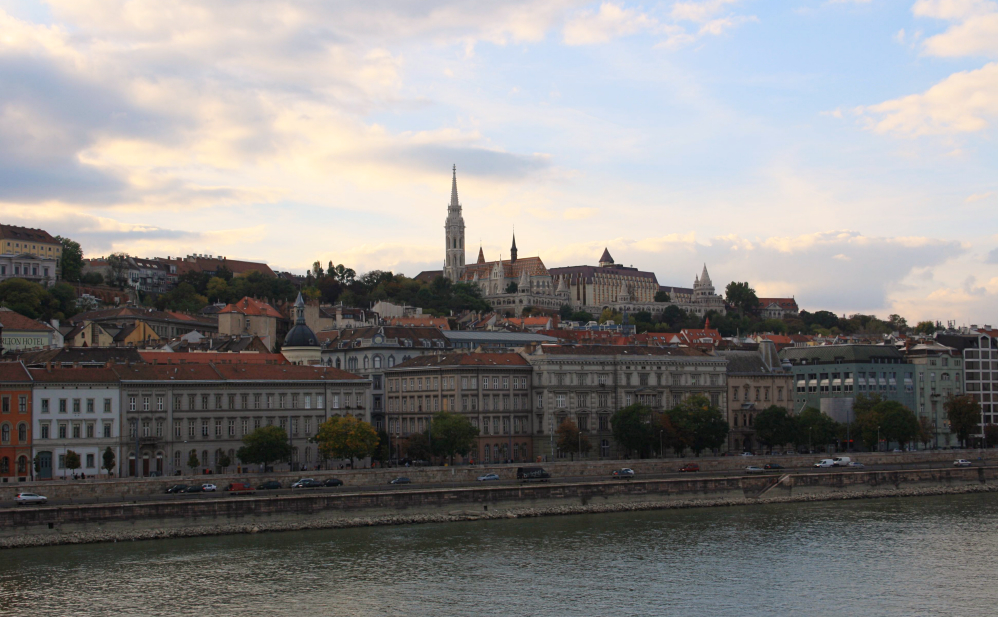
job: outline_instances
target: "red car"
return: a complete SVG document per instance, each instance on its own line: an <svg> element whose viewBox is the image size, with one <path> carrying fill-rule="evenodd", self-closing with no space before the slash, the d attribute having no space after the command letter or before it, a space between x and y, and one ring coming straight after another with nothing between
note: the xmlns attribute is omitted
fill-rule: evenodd
<svg viewBox="0 0 998 617"><path fill-rule="evenodd" d="M224 490L229 492L233 495L244 494L254 494L255 491L251 485L247 483L235 482L229 484Z"/></svg>
<svg viewBox="0 0 998 617"><path fill-rule="evenodd" d="M688 463L681 468L680 468L679 472L700 472L699 465L695 463Z"/></svg>

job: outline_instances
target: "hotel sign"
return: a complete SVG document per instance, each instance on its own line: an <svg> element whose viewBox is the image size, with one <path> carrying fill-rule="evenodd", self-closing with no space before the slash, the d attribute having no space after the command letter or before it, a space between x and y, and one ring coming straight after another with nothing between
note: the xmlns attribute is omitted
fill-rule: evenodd
<svg viewBox="0 0 998 617"><path fill-rule="evenodd" d="M2 338L4 350L8 352L18 350L49 347L52 343L51 334L47 333L11 332L4 331Z"/></svg>

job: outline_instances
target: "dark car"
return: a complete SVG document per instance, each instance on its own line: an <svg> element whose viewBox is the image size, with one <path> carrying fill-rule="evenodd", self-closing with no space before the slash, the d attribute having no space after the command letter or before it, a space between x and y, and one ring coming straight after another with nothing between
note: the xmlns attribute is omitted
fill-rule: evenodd
<svg viewBox="0 0 998 617"><path fill-rule="evenodd" d="M678 470L681 472L700 472L699 465L695 463L688 463Z"/></svg>
<svg viewBox="0 0 998 617"><path fill-rule="evenodd" d="M343 481L339 479L335 478L327 478L322 484L323 486L328 487L336 487L343 486Z"/></svg>
<svg viewBox="0 0 998 617"><path fill-rule="evenodd" d="M389 482L389 484L411 484L411 480L407 477L397 477Z"/></svg>
<svg viewBox="0 0 998 617"><path fill-rule="evenodd" d="M180 484L176 484L166 489L165 493L169 494L173 494L182 493L186 492L187 485Z"/></svg>
<svg viewBox="0 0 998 617"><path fill-rule="evenodd" d="M318 488L323 486L323 483L317 480L313 479L302 479L295 483L292 487L293 489L297 488L298 489Z"/></svg>
<svg viewBox="0 0 998 617"><path fill-rule="evenodd" d="M192 493L203 492L203 489L201 485L191 485L187 486L184 492L187 493Z"/></svg>
<svg viewBox="0 0 998 617"><path fill-rule="evenodd" d="M612 479L629 479L634 477L635 473L632 469L628 468L623 468L612 471Z"/></svg>
<svg viewBox="0 0 998 617"><path fill-rule="evenodd" d="M516 479L523 481L529 481L533 480L540 481L544 481L552 477L551 475L542 468L538 467L522 467L516 469Z"/></svg>
<svg viewBox="0 0 998 617"><path fill-rule="evenodd" d="M256 490L273 490L280 489L283 487L279 481L267 481L258 486Z"/></svg>
<svg viewBox="0 0 998 617"><path fill-rule="evenodd" d="M769 463L764 465L764 469L767 470L781 470L785 468L781 465L773 463Z"/></svg>

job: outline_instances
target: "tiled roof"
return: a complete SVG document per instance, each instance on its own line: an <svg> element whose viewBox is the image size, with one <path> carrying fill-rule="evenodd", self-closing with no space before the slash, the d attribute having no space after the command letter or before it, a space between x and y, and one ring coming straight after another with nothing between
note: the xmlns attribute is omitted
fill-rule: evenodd
<svg viewBox="0 0 998 617"><path fill-rule="evenodd" d="M591 283L597 278L616 278L620 277L644 279L657 285L658 283L655 273L642 271L635 268L621 267L604 267L583 265L579 266L560 267L550 269L550 274L556 278L563 276L568 276L567 284L576 284L581 281Z"/></svg>
<svg viewBox="0 0 998 617"><path fill-rule="evenodd" d="M431 270L429 271L423 271L416 275L413 280L422 282L429 283L433 282L437 277L443 276L443 270Z"/></svg>
<svg viewBox="0 0 998 617"><path fill-rule="evenodd" d="M830 363L839 361L849 363L869 363L873 358L882 359L886 358L903 360L903 353L895 347L886 345L856 344L846 344L842 345L826 345L803 347L788 347L780 351L780 357L795 364L806 360L808 364L817 363Z"/></svg>
<svg viewBox="0 0 998 617"><path fill-rule="evenodd" d="M223 377L215 369L211 364L193 364L176 365L159 364L142 364L120 367L114 367L121 381L222 381Z"/></svg>
<svg viewBox="0 0 998 617"><path fill-rule="evenodd" d="M221 364L232 363L238 364L242 363L263 364L288 364L287 359L280 353L246 353L199 351L188 352L138 351L142 361L149 363L166 364L200 364L217 363Z"/></svg>
<svg viewBox="0 0 998 617"><path fill-rule="evenodd" d="M20 362L0 362L0 383L5 382L30 382L31 378L25 366Z"/></svg>
<svg viewBox="0 0 998 617"><path fill-rule="evenodd" d="M59 244L61 243L57 240L46 231L39 229L16 226L12 225L0 224L0 238L5 239L54 244Z"/></svg>
<svg viewBox="0 0 998 617"><path fill-rule="evenodd" d="M251 316L265 316L269 317L282 318L281 313L267 303L248 297L244 297L236 302L228 305L218 313L220 314L231 313L236 313Z"/></svg>
<svg viewBox="0 0 998 617"><path fill-rule="evenodd" d="M516 353L454 353L450 354L429 355L412 358L396 366L395 369L406 368L424 368L448 366L528 366L529 364L522 356Z"/></svg>
<svg viewBox="0 0 998 617"><path fill-rule="evenodd" d="M641 356L684 356L707 357L706 353L687 347L624 346L606 345L542 345L537 349L541 354L558 355L597 355L616 356L620 355Z"/></svg>
<svg viewBox="0 0 998 617"><path fill-rule="evenodd" d="M55 330L50 326L13 311L5 307L0 307L0 326L9 331L50 331Z"/></svg>
<svg viewBox="0 0 998 617"><path fill-rule="evenodd" d="M775 304L785 310L798 310L798 306L794 298L758 298L760 308L766 308L773 304Z"/></svg>
<svg viewBox="0 0 998 617"><path fill-rule="evenodd" d="M539 257L527 257L517 259L514 263L509 259L501 261L505 278L519 278L525 269L530 276L542 276L550 274ZM470 264L466 266L462 276L462 281L472 281L477 271L479 280L488 279L497 261L493 261L482 264Z"/></svg>
<svg viewBox="0 0 998 617"><path fill-rule="evenodd" d="M436 317L426 316L389 318L389 323L393 326L428 326L435 327L446 330L450 330L448 318L442 317Z"/></svg>
<svg viewBox="0 0 998 617"><path fill-rule="evenodd" d="M277 276L266 263L227 259L212 257L188 256L187 258L169 259L160 259L166 263L175 266L179 276L192 271L199 272L203 271L216 272L223 266L235 275L243 275L253 271L257 271L269 276Z"/></svg>
<svg viewBox="0 0 998 617"><path fill-rule="evenodd" d="M201 324L207 326L216 327L212 321L198 319L189 315L171 311L161 311L153 309L138 307L119 307L85 312L75 315L69 320L73 323L80 323L86 321L98 321L118 319L140 319L163 321L179 321L187 323Z"/></svg>
<svg viewBox="0 0 998 617"><path fill-rule="evenodd" d="M118 381L118 376L112 368L96 367L72 368L56 368L37 368L28 369L34 381L40 383L114 383Z"/></svg>
<svg viewBox="0 0 998 617"><path fill-rule="evenodd" d="M300 365L283 365L279 366L254 364L218 364L213 366L218 373L228 380L257 380L280 381L305 381L362 380L366 378L343 370L331 367L308 366Z"/></svg>
<svg viewBox="0 0 998 617"><path fill-rule="evenodd" d="M73 347L66 348L32 351L21 353L19 357L25 364L30 365L44 364L50 362L54 364L76 363L81 364L105 364L109 362L123 364L142 362L142 358L139 351L131 347Z"/></svg>

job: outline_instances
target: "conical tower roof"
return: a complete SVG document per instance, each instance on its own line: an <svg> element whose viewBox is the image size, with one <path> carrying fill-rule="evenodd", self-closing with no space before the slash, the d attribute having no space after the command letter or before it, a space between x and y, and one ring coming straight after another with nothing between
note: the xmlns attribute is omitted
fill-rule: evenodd
<svg viewBox="0 0 998 617"><path fill-rule="evenodd" d="M456 163L453 167L452 188L450 206L453 207L460 207L459 201L456 180Z"/></svg>
<svg viewBox="0 0 998 617"><path fill-rule="evenodd" d="M480 249L477 261L477 264L483 264L485 263L485 259L483 249L480 245Z"/></svg>
<svg viewBox="0 0 998 617"><path fill-rule="evenodd" d="M710 285L711 281L705 264L704 264L700 279L701 284Z"/></svg>
<svg viewBox="0 0 998 617"><path fill-rule="evenodd" d="M600 264L608 263L613 265L614 261L608 251L606 247L599 261Z"/></svg>

